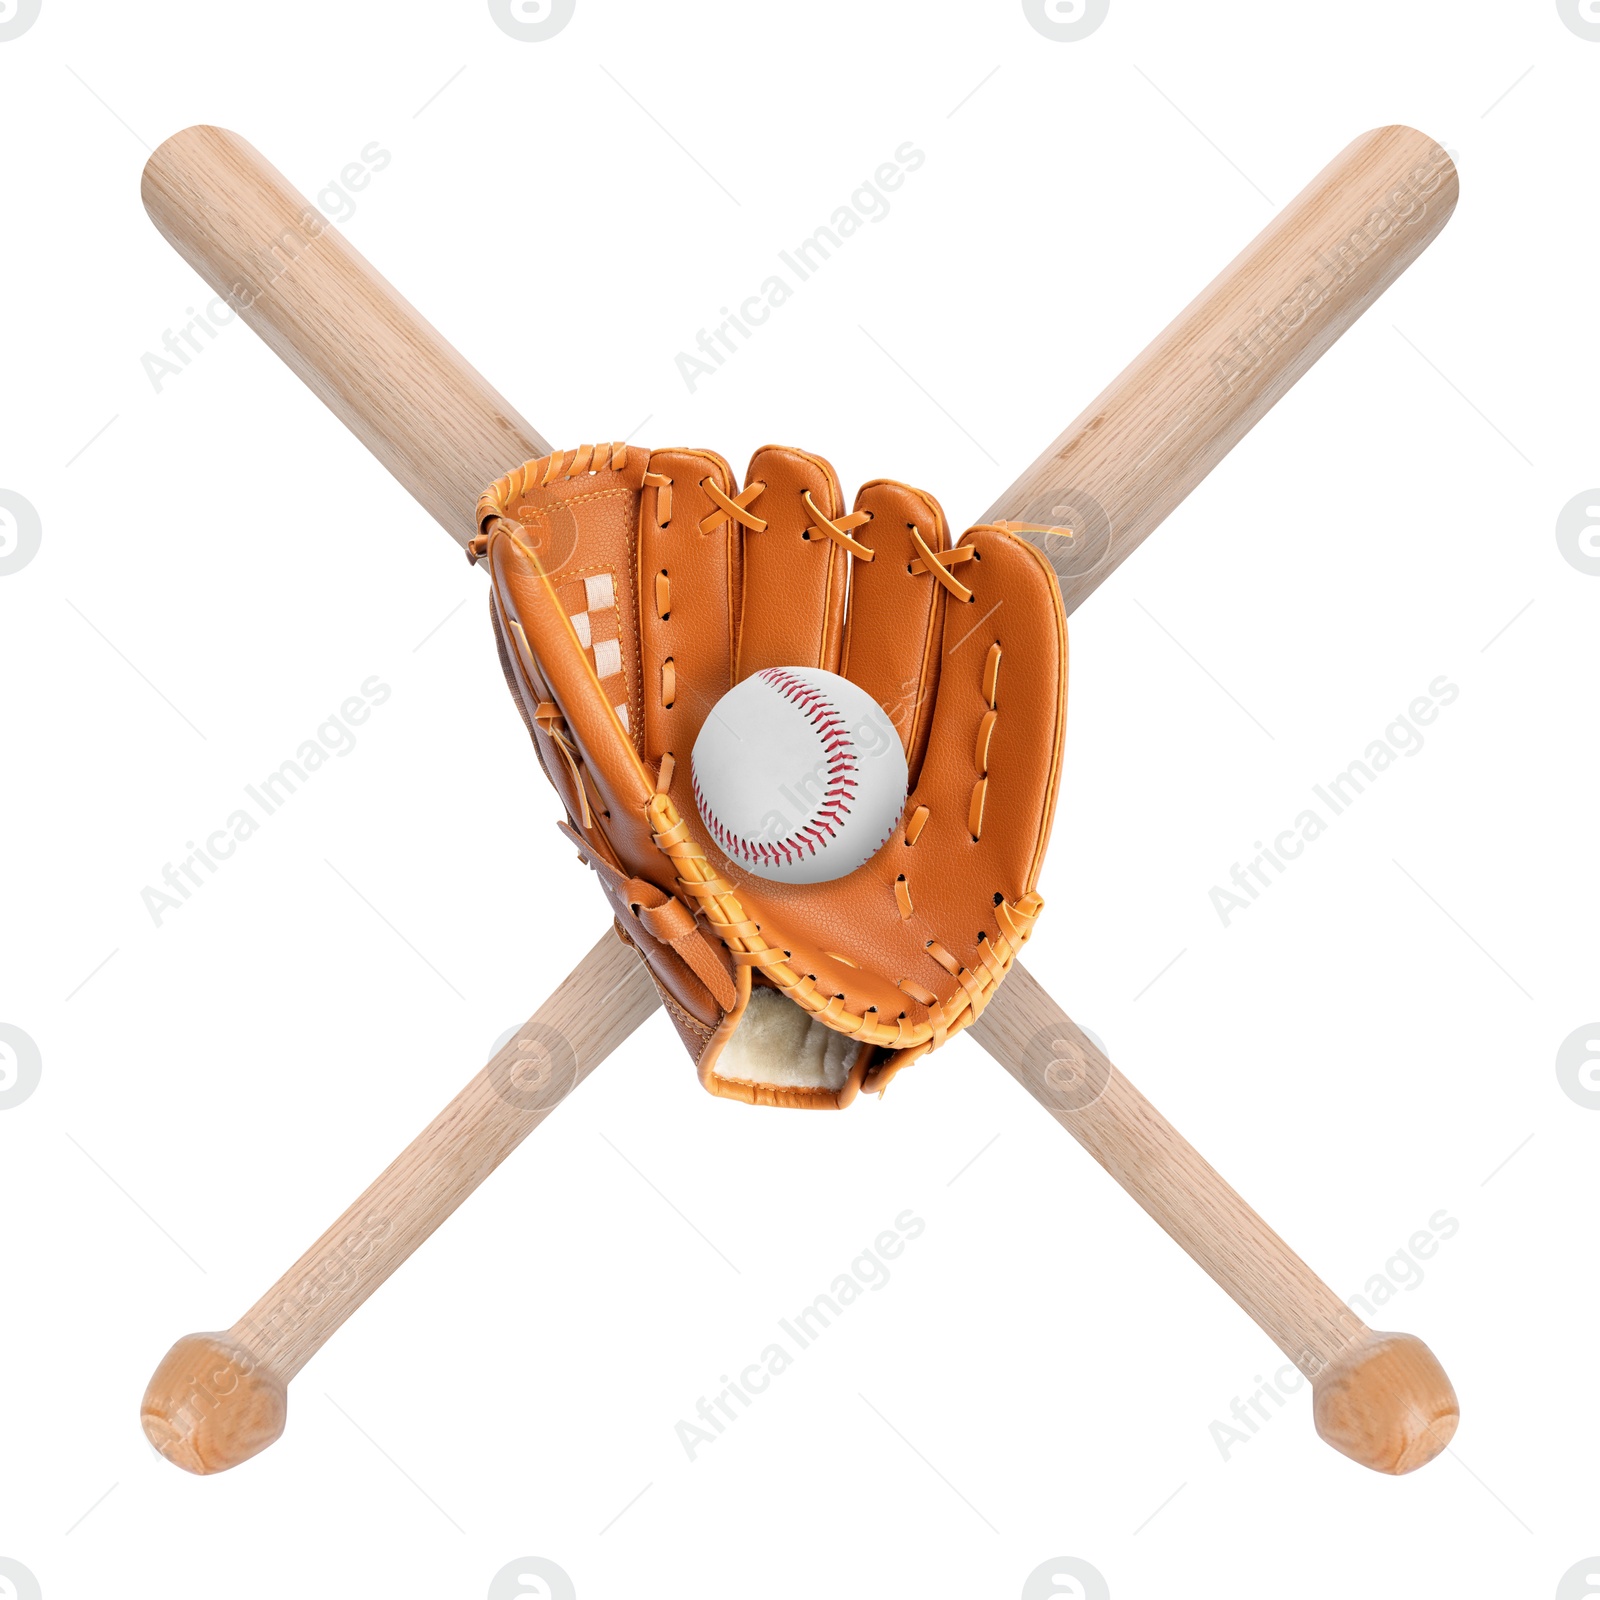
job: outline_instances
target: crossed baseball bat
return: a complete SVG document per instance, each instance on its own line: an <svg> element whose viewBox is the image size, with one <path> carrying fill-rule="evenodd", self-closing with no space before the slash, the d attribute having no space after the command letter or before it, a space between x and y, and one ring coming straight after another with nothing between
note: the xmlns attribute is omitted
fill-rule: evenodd
<svg viewBox="0 0 1600 1600"><path fill-rule="evenodd" d="M1391 126L1363 134L1338 155L1005 492L980 520L1009 523L1046 548L1070 613L1131 553L1435 236L1455 208L1458 177L1446 152L1415 129ZM143 202L159 230L460 545L473 536L479 491L508 469L551 448L249 143L222 129L195 126L155 151L143 174ZM609 931L505 1046L231 1330L183 1337L157 1366L141 1406L144 1431L169 1461L199 1475L224 1471L271 1445L285 1427L288 1383L349 1317L564 1098L659 1006L659 996L635 952ZM1398 1475L1423 1465L1447 1446L1459 1421L1455 1393L1432 1351L1413 1335L1371 1331L1171 1126L1018 963L970 1031L1312 1380L1315 1426L1327 1443L1366 1466Z"/></svg>

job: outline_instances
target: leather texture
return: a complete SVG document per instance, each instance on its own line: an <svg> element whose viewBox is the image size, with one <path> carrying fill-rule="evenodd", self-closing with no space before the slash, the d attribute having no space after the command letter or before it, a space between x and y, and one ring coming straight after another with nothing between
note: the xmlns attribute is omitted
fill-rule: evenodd
<svg viewBox="0 0 1600 1600"><path fill-rule="evenodd" d="M840 1107L962 1029L980 1013L1031 932L1042 903L1035 891L1056 803L1065 721L1067 634L1057 581L1038 549L998 527L975 527L953 548L942 509L929 494L887 479L866 483L848 514L833 467L809 452L769 445L755 453L742 486L716 453L601 445L530 461L484 493L472 555L487 562L501 663L582 856L595 868L623 935L641 950L706 1088L754 1104ZM816 666L851 678L884 707L907 752L911 793L895 833L867 863L841 879L807 886L757 878L718 852L692 798L690 753L702 723L732 685L767 667ZM774 988L821 1026L847 1036L842 1082L797 1084L717 1070L755 987Z"/></svg>

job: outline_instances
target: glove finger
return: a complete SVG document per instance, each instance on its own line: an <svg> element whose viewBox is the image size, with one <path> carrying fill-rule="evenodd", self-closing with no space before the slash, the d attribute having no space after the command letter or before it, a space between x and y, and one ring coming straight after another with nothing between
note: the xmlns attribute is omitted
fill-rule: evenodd
<svg viewBox="0 0 1600 1600"><path fill-rule="evenodd" d="M765 528L745 530L743 545L744 579L735 683L770 667L810 666L838 672L850 561L847 552L819 529L805 499L807 494L824 516L836 521L844 512L842 492L832 466L822 458L797 450L771 446L759 450L751 461L745 484L763 483L765 488L749 507Z"/></svg>
<svg viewBox="0 0 1600 1600"><path fill-rule="evenodd" d="M980 526L961 541L976 553L957 569L973 599L948 603L944 621L940 680L926 756L903 823L905 911L936 931L938 942L968 968L981 964L980 942L1006 935L1009 910L1035 889L1054 810L1064 736L1067 651L1065 619L1058 585L1045 557L1031 545L998 529Z"/></svg>
<svg viewBox="0 0 1600 1600"><path fill-rule="evenodd" d="M674 450L653 453L640 512L638 568L643 692L643 742L645 762L655 768L669 752L686 786L693 743L707 715L733 682L737 598L741 589L742 528L732 519L721 515L706 486L730 496L735 480L726 460L708 451ZM680 805L693 798L674 776L674 797ZM716 518L711 532L701 532L704 522Z"/></svg>
<svg viewBox="0 0 1600 1600"><path fill-rule="evenodd" d="M849 609L840 672L867 691L886 710L906 752L910 786L915 787L923 760L937 692L946 591L919 559L914 532L935 552L949 548L948 525L938 502L924 492L890 480L876 480L861 487L854 509L872 516L859 538L873 550L873 560L852 563Z"/></svg>

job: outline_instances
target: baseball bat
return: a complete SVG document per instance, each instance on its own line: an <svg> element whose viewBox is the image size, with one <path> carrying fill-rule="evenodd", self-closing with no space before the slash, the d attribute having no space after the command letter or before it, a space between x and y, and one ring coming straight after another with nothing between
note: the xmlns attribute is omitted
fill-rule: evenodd
<svg viewBox="0 0 1600 1600"><path fill-rule="evenodd" d="M1445 152L1413 129L1384 128L1362 136L1336 158L1027 471L990 512L1045 548L1073 610L1181 500L1435 235L1453 209L1457 178ZM142 184L148 213L170 242L316 392L459 543L472 536L477 492L504 469L548 449L535 433L250 145L227 131L199 126L172 137L151 156ZM1344 1453L1378 1470L1407 1471L1433 1457L1454 1431L1456 1408L1448 1380L1420 1340L1368 1331L1096 1050L1019 963L973 1032L1314 1381L1318 1431ZM189 1336L167 1354L144 1397L144 1428L159 1450L189 1471L217 1472L255 1455L282 1432L287 1380L555 1103L548 1088L533 1121L482 1088L483 1073L228 1334ZM641 975L626 1004L571 1052L580 1069L551 1078L568 1091L653 1010L656 996ZM592 995L593 971L619 959L604 939L529 1024L564 1031L567 990ZM448 1149L441 1181L407 1179L441 1149Z"/></svg>
<svg viewBox="0 0 1600 1600"><path fill-rule="evenodd" d="M984 515L985 522L1072 526L1071 539L1036 528L1032 535L1055 565L1069 613L1127 558L1438 234L1453 211L1459 191L1455 166L1440 145L1412 128L1394 125L1363 133L1334 158L1064 431Z"/></svg>
<svg viewBox="0 0 1600 1600"><path fill-rule="evenodd" d="M251 144L224 129L196 125L167 140L146 163L141 188L146 211L167 240L438 522L463 546L475 531L473 511L482 489L514 465L547 454L551 447Z"/></svg>
<svg viewBox="0 0 1600 1600"><path fill-rule="evenodd" d="M223 1471L274 1443L285 1425L288 1383L355 1310L416 1250L569 1093L659 1006L659 996L642 963L612 930L606 933L555 992L454 1099L268 1292L226 1332L190 1334L172 1347L152 1377L141 1413L146 1436L169 1461L200 1475Z"/></svg>
<svg viewBox="0 0 1600 1600"><path fill-rule="evenodd" d="M1021 1083L1197 1264L1217 1282L1312 1383L1314 1424L1323 1440L1364 1465L1393 1475L1411 1471L1432 1459L1454 1436L1460 1413L1450 1381L1427 1345L1410 1334L1374 1332L1328 1287L1111 1063L1019 962L1015 964L996 997L969 1030L983 1047Z"/></svg>

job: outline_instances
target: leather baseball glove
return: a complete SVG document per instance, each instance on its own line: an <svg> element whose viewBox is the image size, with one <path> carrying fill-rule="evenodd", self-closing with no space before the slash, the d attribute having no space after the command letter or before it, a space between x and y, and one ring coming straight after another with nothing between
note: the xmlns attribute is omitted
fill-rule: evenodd
<svg viewBox="0 0 1600 1600"><path fill-rule="evenodd" d="M1032 930L1043 903L1035 891L1056 801L1065 720L1066 629L1058 586L1042 554L1003 527L974 527L953 549L940 505L924 492L885 479L866 483L847 514L836 473L825 459L791 448L763 447L740 487L720 455L686 448L656 452L611 443L529 461L484 492L470 557L487 561L501 662L544 769L569 813L564 827L600 880L624 937L639 948L708 1090L755 1104L838 1108L950 1037L979 1016ZM818 667L849 677L882 706L906 750L911 792L896 830L864 865L835 881L804 885L755 876L719 851L695 804L689 756L704 720L731 686L767 668Z"/></svg>

